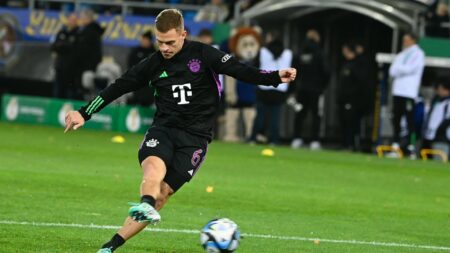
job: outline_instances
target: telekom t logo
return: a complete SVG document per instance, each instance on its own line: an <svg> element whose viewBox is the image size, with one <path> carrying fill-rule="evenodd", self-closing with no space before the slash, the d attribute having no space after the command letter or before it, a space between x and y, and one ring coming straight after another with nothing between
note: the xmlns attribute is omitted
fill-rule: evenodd
<svg viewBox="0 0 450 253"><path fill-rule="evenodd" d="M176 85L172 85L172 89L174 98L180 98L180 102L178 102L179 105L183 105L191 103L190 102L186 100L186 98L192 96L191 85L190 83L186 83L188 84Z"/></svg>

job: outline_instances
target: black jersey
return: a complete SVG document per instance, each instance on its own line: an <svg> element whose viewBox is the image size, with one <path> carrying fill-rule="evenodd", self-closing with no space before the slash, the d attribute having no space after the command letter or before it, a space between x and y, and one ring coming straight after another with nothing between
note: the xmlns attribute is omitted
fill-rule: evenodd
<svg viewBox="0 0 450 253"><path fill-rule="evenodd" d="M198 42L185 40L181 50L170 59L165 59L159 51L151 55L130 69L113 83L105 89L94 99L80 109L79 111L85 120L89 120L92 114L99 111L105 106L123 94L136 90L149 84L155 88L155 102L157 108L153 125L179 128L191 133L211 139L216 114L218 110L222 87L217 74L225 74L246 82L261 85L277 85L282 82L277 71L264 71L241 63L233 57L211 46Z"/></svg>

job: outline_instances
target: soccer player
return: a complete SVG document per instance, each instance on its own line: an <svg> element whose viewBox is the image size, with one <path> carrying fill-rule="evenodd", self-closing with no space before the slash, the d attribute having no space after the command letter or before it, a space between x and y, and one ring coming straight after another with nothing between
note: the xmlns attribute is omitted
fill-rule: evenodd
<svg viewBox="0 0 450 253"><path fill-rule="evenodd" d="M296 69L291 68L277 71L264 71L242 64L233 57L205 44L186 40L186 33L182 14L177 9L165 9L156 18L156 39L159 50L131 68L107 88L100 92L98 96L77 111L72 111L67 114L65 132L78 129L95 113L120 96L148 85L155 87L156 94L155 99L157 109L153 124L147 132L138 152L139 161L143 171L143 178L141 186L141 202L131 207L127 218L123 226L98 252L103 253L112 252L148 225L158 223L161 218L158 212L165 204L170 197L195 175L204 159L207 151L207 145L212 139L212 130L221 95L221 85L217 78L217 74L222 73L250 83L272 85L291 82L296 78Z"/></svg>

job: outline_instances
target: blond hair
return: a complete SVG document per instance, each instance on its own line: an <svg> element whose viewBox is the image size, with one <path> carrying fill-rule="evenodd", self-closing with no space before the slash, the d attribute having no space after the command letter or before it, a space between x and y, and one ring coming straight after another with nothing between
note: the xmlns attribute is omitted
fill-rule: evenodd
<svg viewBox="0 0 450 253"><path fill-rule="evenodd" d="M164 33L167 32L172 29L176 29L179 32L184 31L184 19L182 13L177 9L166 9L162 11L161 11L156 18L155 22L156 24L156 29L160 32Z"/></svg>

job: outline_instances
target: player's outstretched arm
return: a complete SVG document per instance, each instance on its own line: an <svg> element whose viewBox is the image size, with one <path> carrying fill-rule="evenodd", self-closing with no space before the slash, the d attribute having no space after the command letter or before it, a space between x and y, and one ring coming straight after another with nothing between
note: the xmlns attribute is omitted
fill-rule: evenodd
<svg viewBox="0 0 450 253"><path fill-rule="evenodd" d="M66 125L64 133L65 133L71 130L76 130L84 125L85 121L85 120L82 116L78 111L71 111L66 114L65 121Z"/></svg>
<svg viewBox="0 0 450 253"><path fill-rule="evenodd" d="M287 69L279 70L279 74L280 78L283 83L288 83L294 81L296 77L297 71L295 68L289 68Z"/></svg>
<svg viewBox="0 0 450 253"><path fill-rule="evenodd" d="M203 55L208 65L211 66L215 73L224 74L245 82L260 85L277 85L281 83L288 83L294 80L296 76L296 68L290 68L277 71L272 71L262 70L245 64L239 61L234 57L210 46L203 46Z"/></svg>

